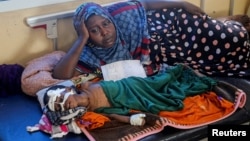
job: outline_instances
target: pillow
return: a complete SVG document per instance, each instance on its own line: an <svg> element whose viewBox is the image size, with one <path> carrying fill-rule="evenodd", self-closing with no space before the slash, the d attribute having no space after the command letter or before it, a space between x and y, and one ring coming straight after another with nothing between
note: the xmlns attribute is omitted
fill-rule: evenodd
<svg viewBox="0 0 250 141"><path fill-rule="evenodd" d="M54 79L52 76L52 71L54 67L58 62L65 54L65 52L61 51L55 51L51 53L50 53L38 58L34 59L27 63L26 67L25 67L21 77L21 87L24 93L31 96L36 96L36 93L40 90L44 88L63 81L65 80Z"/></svg>

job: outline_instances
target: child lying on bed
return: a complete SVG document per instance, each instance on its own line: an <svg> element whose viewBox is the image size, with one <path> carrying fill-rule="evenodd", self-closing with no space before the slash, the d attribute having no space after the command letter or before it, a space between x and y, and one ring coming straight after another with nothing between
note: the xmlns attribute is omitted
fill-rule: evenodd
<svg viewBox="0 0 250 141"><path fill-rule="evenodd" d="M44 97L44 103L47 103L48 110L55 111L63 111L78 107L87 107L88 111L92 111L105 114L107 116L132 125L142 125L145 123L144 114L137 114L130 116L132 117L127 116L131 110L135 110L157 114L161 111L175 111L183 108L183 100L188 96L192 96L203 93L210 90L216 83L216 81L210 78L197 76L192 70L181 65L178 65L162 73L146 78L135 77L131 77L116 81L112 81L86 82L81 84L79 95L72 87L60 86L56 85L47 90L46 94Z"/></svg>

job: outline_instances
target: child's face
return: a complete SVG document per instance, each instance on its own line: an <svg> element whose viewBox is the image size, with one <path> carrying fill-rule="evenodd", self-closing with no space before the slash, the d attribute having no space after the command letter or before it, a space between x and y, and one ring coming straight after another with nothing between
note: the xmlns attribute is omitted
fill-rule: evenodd
<svg viewBox="0 0 250 141"><path fill-rule="evenodd" d="M48 91L48 95L50 98L48 104L49 109L52 111L63 111L66 109L64 108L68 109L65 104L65 103L70 96L71 95L75 94L75 92L71 87L68 87L64 88L53 90Z"/></svg>
<svg viewBox="0 0 250 141"><path fill-rule="evenodd" d="M58 111L64 111L64 109L65 105L64 107L65 102L70 95L73 94L74 94L72 88L68 87L63 91L62 91L60 96L56 98L55 105L55 110Z"/></svg>

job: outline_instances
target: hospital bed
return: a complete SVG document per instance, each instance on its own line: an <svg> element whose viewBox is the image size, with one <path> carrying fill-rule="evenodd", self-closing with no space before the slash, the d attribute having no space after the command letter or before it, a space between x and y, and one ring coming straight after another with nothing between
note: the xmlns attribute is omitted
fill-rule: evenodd
<svg viewBox="0 0 250 141"><path fill-rule="evenodd" d="M30 133L26 131L26 126L36 124L40 118L42 113L40 105L36 97L31 97L21 92L15 94L0 98L0 141L47 141L51 140L49 135L43 132ZM171 127L165 127L161 132L147 136L139 140L144 141L160 140L165 141L183 141L200 140L208 136L208 126L202 126L197 128L189 129L178 129ZM246 101L245 106L239 109L232 115L227 118L213 124L233 124L237 125L242 124L249 124L250 118L250 99L248 98L250 95L250 81L242 78L215 77L215 79L222 80L227 82L243 90L246 94ZM68 11L44 15L26 18L27 25L33 28L44 26L46 30L47 37L53 40L54 46L54 50L57 50L57 22L59 19L70 18L72 17L74 10ZM55 139L53 140L60 141L85 141L90 140L83 134L78 135L76 134L70 133L63 138Z"/></svg>

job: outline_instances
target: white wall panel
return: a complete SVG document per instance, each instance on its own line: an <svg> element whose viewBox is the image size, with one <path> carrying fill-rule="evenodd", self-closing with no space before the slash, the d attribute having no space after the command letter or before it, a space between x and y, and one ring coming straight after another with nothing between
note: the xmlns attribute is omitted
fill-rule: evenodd
<svg viewBox="0 0 250 141"><path fill-rule="evenodd" d="M0 0L0 12L5 12L17 10L23 9L36 7L41 6L47 5L60 3L72 1L76 1L74 0Z"/></svg>

